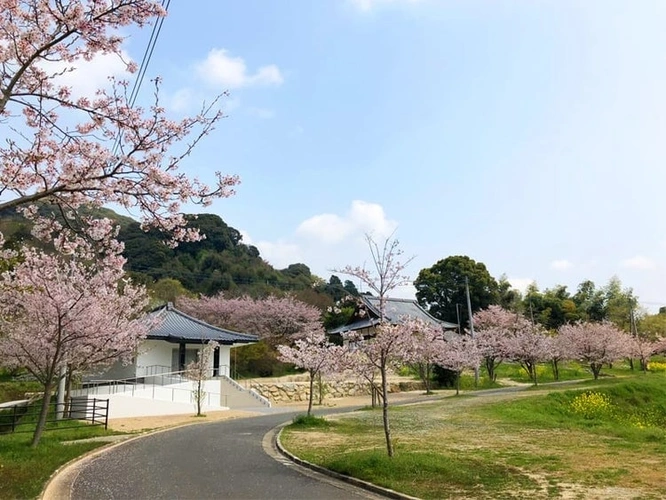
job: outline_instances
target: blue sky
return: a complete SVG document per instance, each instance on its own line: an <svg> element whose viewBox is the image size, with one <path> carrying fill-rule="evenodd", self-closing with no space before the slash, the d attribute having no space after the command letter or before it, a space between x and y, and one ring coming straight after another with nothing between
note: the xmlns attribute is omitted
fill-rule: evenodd
<svg viewBox="0 0 666 500"><path fill-rule="evenodd" d="M186 2L172 2L147 74L163 76L165 102L174 115L196 112L201 101L228 89L232 95L223 103L228 116L183 165L187 173L211 180L214 170L239 174L243 182L233 198L216 202L208 209L239 230L277 268L300 261L327 279L331 269L368 260L362 233L372 230L379 239L395 229L405 254L416 256L409 269L411 275L447 256L463 254L485 263L493 276L507 275L519 288L534 280L542 288L563 284L571 288L587 278L602 286L615 274L651 309L666 303L666 235L663 225L666 147L666 3L660 1L566 0L537 1L355 0L279 1L205 2L205 10ZM132 32L125 47L130 57L140 60L150 32Z"/></svg>

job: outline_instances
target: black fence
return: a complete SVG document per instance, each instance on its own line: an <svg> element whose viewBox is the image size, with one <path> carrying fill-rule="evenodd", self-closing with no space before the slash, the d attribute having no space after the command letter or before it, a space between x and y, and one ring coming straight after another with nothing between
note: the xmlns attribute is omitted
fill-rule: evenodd
<svg viewBox="0 0 666 500"><path fill-rule="evenodd" d="M54 401L50 403L46 423L45 430L58 430L78 427L74 425L67 425L67 422L86 421L93 425L103 425L107 430L108 422L109 399L103 399L80 397L74 397L67 403L58 403ZM0 433L23 432L34 432L32 426L21 427L23 423L36 422L41 411L42 401L38 401L30 403L20 403L10 406L4 406L0 408ZM57 426L47 424L57 423Z"/></svg>

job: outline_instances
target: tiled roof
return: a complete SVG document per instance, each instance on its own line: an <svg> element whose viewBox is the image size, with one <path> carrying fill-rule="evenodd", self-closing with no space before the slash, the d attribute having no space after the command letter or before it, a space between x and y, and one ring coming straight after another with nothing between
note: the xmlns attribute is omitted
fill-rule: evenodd
<svg viewBox="0 0 666 500"><path fill-rule="evenodd" d="M415 300L394 298L385 298L385 308L384 312L385 319L396 325L402 318L407 316L413 318L420 319L429 323L438 325L446 329L453 329L458 328L457 324L447 322L436 319L421 307ZM370 318L357 319L348 324L329 331L330 334L334 334L366 328L373 326L379 323L380 311L380 297L368 296L363 295L361 299L368 310Z"/></svg>
<svg viewBox="0 0 666 500"><path fill-rule="evenodd" d="M203 343L214 340L221 344L250 343L259 341L258 336L240 333L216 327L188 315L176 309L170 304L149 313L157 318L159 324L147 334L147 339L162 340L173 342Z"/></svg>

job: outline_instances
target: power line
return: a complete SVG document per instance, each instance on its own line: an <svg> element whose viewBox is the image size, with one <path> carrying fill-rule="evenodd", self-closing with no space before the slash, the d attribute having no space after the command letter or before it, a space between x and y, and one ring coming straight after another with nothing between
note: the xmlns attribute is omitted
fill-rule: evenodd
<svg viewBox="0 0 666 500"><path fill-rule="evenodd" d="M128 100L128 104L130 108L134 107L137 98L152 56L166 15L159 17L153 27L149 41L140 64L134 84ZM114 144L112 151L113 156L116 155L121 144L121 135L119 134ZM167 14L170 4L170 0L162 0L161 4Z"/></svg>
<svg viewBox="0 0 666 500"><path fill-rule="evenodd" d="M137 98L139 91L144 79L146 71L151 59L166 16L161 16L153 26L150 38L142 59L132 91L128 102L131 108L133 107ZM170 0L162 0L162 7L168 12Z"/></svg>

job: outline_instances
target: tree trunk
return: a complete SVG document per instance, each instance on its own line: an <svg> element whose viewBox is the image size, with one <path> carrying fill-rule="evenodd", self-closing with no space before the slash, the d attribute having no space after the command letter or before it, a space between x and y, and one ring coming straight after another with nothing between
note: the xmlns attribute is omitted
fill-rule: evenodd
<svg viewBox="0 0 666 500"><path fill-rule="evenodd" d="M309 401L307 413L307 416L310 416L312 411L313 401L314 391L313 393L314 386L314 382L315 374L311 372L310 371L309 397Z"/></svg>
<svg viewBox="0 0 666 500"><path fill-rule="evenodd" d="M537 373L537 369L536 364L532 364L531 367L532 374L533 378L534 386L538 386Z"/></svg>
<svg viewBox="0 0 666 500"><path fill-rule="evenodd" d="M71 404L71 391L73 380L73 371L70 363L68 366L67 372L66 387L65 399L64 418L68 418L71 412L70 408Z"/></svg>
<svg viewBox="0 0 666 500"><path fill-rule="evenodd" d="M50 404L50 397L51 399L53 381L51 376L51 379L45 384L44 389L44 394L42 402L42 405L37 425L34 432L32 441L31 445L33 448L37 446L41 438L46 422Z"/></svg>
<svg viewBox="0 0 666 500"><path fill-rule="evenodd" d="M601 364L592 363L590 366L592 370L594 378L594 380L597 380L598 378L603 365Z"/></svg>
<svg viewBox="0 0 666 500"><path fill-rule="evenodd" d="M456 373L456 395L459 395L460 381L460 377L461 373L462 372L458 371Z"/></svg>
<svg viewBox="0 0 666 500"><path fill-rule="evenodd" d="M390 427L388 409L388 385L386 368L385 363L381 370L382 394L383 401L382 404L382 413L385 436L388 456L393 458L394 452L391 440Z"/></svg>
<svg viewBox="0 0 666 500"><path fill-rule="evenodd" d="M559 373L558 360L554 359L553 359L551 363L552 363L553 375L555 381L558 381L559 379Z"/></svg>

